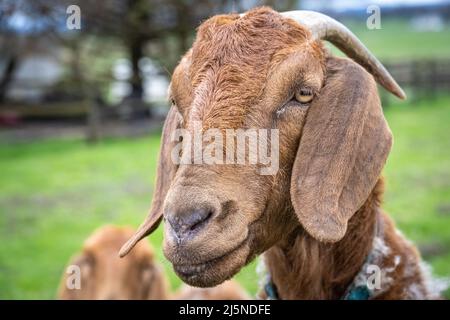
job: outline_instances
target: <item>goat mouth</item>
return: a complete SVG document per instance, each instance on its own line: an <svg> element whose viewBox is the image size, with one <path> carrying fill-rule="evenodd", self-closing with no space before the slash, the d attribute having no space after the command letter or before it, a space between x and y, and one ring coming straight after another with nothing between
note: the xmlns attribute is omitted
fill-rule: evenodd
<svg viewBox="0 0 450 320"><path fill-rule="evenodd" d="M189 284L194 284L197 286L202 286L201 278L207 274L209 270L213 270L220 266L244 247L247 242L248 238L244 239L240 244L221 256L215 258L201 263L195 264L173 264L173 268L177 275L181 277L183 280ZM239 268L243 266L239 266L238 270Z"/></svg>

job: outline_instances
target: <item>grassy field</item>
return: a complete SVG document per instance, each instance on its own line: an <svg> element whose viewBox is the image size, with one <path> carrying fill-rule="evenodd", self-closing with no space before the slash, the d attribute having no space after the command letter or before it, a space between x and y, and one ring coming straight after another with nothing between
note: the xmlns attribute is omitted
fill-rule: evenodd
<svg viewBox="0 0 450 320"><path fill-rule="evenodd" d="M160 136L155 134L149 137L129 140L109 140L94 146L86 145L82 140L61 140L0 146L0 299L11 298L24 298L29 299L54 298L59 279L70 256L79 249L84 239L97 227L107 223L136 226L141 222L150 203ZM435 274L450 277L450 97L415 105L403 104L393 105L385 112L395 136L395 143L385 171L388 183L385 206L395 219L404 233L427 251L427 258L434 268ZM237 279L253 293L258 289L254 263L240 272ZM167 271L173 288L177 287L180 283L159 249L162 237L159 229L150 239Z"/></svg>

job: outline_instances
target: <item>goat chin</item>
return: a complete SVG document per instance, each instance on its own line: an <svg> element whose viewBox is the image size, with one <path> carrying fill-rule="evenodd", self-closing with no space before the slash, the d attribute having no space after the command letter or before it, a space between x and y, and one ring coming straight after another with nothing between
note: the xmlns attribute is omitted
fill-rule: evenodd
<svg viewBox="0 0 450 320"><path fill-rule="evenodd" d="M248 259L249 251L248 243L245 241L236 248L222 256L202 263L194 264L173 264L174 271L184 282L193 286L205 288L208 287L213 287L218 285L237 274L246 263Z"/></svg>

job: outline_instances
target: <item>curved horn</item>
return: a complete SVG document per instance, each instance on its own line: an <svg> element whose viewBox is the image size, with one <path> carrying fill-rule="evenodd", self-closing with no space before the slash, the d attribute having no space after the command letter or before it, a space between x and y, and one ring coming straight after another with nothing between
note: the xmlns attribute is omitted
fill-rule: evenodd
<svg viewBox="0 0 450 320"><path fill-rule="evenodd" d="M298 10L281 13L282 17L290 18L294 20L298 23L306 26L311 32L314 38L318 40L326 40L332 43L342 51L349 57L353 59L375 77L376 81L389 91L401 99L405 99L406 95L402 89L393 78L381 63L364 45L349 29L339 22L332 18L318 12Z"/></svg>

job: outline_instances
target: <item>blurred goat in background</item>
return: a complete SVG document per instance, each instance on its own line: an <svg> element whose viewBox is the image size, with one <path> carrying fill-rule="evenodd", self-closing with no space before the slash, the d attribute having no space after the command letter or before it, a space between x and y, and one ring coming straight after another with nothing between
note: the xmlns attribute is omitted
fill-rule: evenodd
<svg viewBox="0 0 450 320"><path fill-rule="evenodd" d="M183 300L248 300L251 296L236 282L231 280L212 288L196 288L184 285L174 294L170 294L167 278L162 268L155 260L155 256L152 248L148 242L141 242L133 253L123 259L118 258L118 252L122 244L133 234L134 230L127 227L121 227L108 225L99 228L86 240L80 253L71 259L61 280L58 296L59 299L78 300L164 300L168 299ZM79 266L80 288L70 288L70 266Z"/></svg>
<svg viewBox="0 0 450 320"><path fill-rule="evenodd" d="M133 254L124 259L118 258L118 251L123 243L133 234L134 230L126 227L104 226L97 230L86 240L80 253L71 259L68 266L74 265L80 267L81 284L80 289L70 289L67 284L69 275L64 273L60 285L58 297L62 299L76 300L80 299L93 300L113 299L160 300L168 298L168 284L162 268L155 260L153 250L148 242L141 242Z"/></svg>

